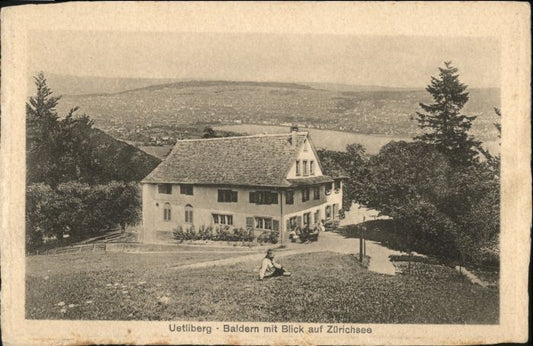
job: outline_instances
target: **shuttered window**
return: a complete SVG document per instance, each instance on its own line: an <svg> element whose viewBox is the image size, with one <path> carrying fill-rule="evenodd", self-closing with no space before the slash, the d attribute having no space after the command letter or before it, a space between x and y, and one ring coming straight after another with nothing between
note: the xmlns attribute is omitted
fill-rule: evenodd
<svg viewBox="0 0 533 346"><path fill-rule="evenodd" d="M286 204L291 205L294 203L294 192L293 190L289 190L287 191L286 192Z"/></svg>
<svg viewBox="0 0 533 346"><path fill-rule="evenodd" d="M193 207L190 205L186 205L185 210L185 223L193 223Z"/></svg>
<svg viewBox="0 0 533 346"><path fill-rule="evenodd" d="M219 214L212 214L214 224L227 225L233 225L233 215Z"/></svg>
<svg viewBox="0 0 533 346"><path fill-rule="evenodd" d="M161 194L172 194L172 185L170 184L158 184L158 193Z"/></svg>
<svg viewBox="0 0 533 346"><path fill-rule="evenodd" d="M253 192L249 192L249 199L250 203L261 204L278 204L278 194L277 192L267 191L257 191Z"/></svg>
<svg viewBox="0 0 533 346"><path fill-rule="evenodd" d="M309 188L303 188L302 191L302 202L305 202L309 200L310 190Z"/></svg>
<svg viewBox="0 0 533 346"><path fill-rule="evenodd" d="M314 222L315 224L319 222L320 220L320 210L316 210L316 211L314 215Z"/></svg>
<svg viewBox="0 0 533 346"><path fill-rule="evenodd" d="M316 200L320 199L320 187L318 186L314 187L313 188L313 199Z"/></svg>
<svg viewBox="0 0 533 346"><path fill-rule="evenodd" d="M193 195L193 185L189 185L183 184L181 185L180 186L180 194L187 195Z"/></svg>
<svg viewBox="0 0 533 346"><path fill-rule="evenodd" d="M336 180L334 183L334 185L335 193L339 193L339 192L341 188L341 182L340 180Z"/></svg>
<svg viewBox="0 0 533 346"><path fill-rule="evenodd" d="M218 190L218 202L237 202L238 200L238 193L237 191L227 190Z"/></svg>
<svg viewBox="0 0 533 346"><path fill-rule="evenodd" d="M164 221L170 221L171 219L171 207L170 203L165 203L164 208L164 213L163 217Z"/></svg>

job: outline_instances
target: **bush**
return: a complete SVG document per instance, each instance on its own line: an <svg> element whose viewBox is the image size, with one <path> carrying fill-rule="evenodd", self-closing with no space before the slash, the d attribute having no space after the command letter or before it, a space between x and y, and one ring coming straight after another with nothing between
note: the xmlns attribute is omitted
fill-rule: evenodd
<svg viewBox="0 0 533 346"><path fill-rule="evenodd" d="M82 240L95 235L103 233L120 225L124 229L126 225L135 225L140 219L140 201L137 184L133 183L129 184L125 183L114 182L104 185L90 185L77 182L68 182L57 185L54 189L45 184L31 184L27 186L26 197L26 235L27 251L32 252L42 245L45 238L55 238L58 244L62 244L64 236L69 234L69 241Z"/></svg>
<svg viewBox="0 0 533 346"><path fill-rule="evenodd" d="M277 231L271 231L268 238L269 242L273 244L277 244L279 240L279 232Z"/></svg>
<svg viewBox="0 0 533 346"><path fill-rule="evenodd" d="M254 229L248 228L232 228L228 225L220 225L210 226L200 225L197 231L193 226L187 227L186 228L179 226L172 231L173 238L181 242L185 240L201 240L224 241L250 243L256 240L261 243L270 242L276 244L279 240L279 232L269 231L264 231L256 239L256 233Z"/></svg>

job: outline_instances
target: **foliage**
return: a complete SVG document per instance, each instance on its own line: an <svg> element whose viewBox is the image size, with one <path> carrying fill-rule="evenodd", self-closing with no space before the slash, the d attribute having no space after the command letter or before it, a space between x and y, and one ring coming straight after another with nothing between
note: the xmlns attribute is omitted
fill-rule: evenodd
<svg viewBox="0 0 533 346"><path fill-rule="evenodd" d="M275 244L279 241L279 232L271 231L265 231L256 237L255 230L250 228L249 229L233 227L226 225L221 225L209 226L201 225L196 232L194 226L190 226L184 227L180 225L172 231L173 238L181 242L187 240L204 240L219 241L242 242L251 242L256 241L259 243L264 243L269 242Z"/></svg>
<svg viewBox="0 0 533 346"><path fill-rule="evenodd" d="M494 176L486 164L480 163L467 167L453 167L447 157L432 145L420 142L409 143L403 142L391 142L383 147L379 154L370 159L368 165L369 175L367 181L367 206L393 218L397 229L405 238L403 251L416 251L434 255L447 260L468 261L478 263L487 261L494 262L494 252L484 252L489 258L484 258L481 248L495 248L499 232L499 179Z"/></svg>
<svg viewBox="0 0 533 346"><path fill-rule="evenodd" d="M76 182L60 183L55 189L43 183L31 184L27 187L26 198L26 223L27 251L32 252L42 245L45 238L55 238L58 244L62 244L64 236L68 234L70 241L80 240L103 233L117 226L134 225L140 221L139 210L140 203L138 187L136 183L124 183L114 182L104 185L92 185Z"/></svg>
<svg viewBox="0 0 533 346"><path fill-rule="evenodd" d="M76 116L77 107L72 108L62 119L57 113L55 109L61 97L52 96L53 92L48 88L44 75L40 73L34 78L37 89L35 96L30 97L26 105L27 121L27 177L28 183L42 182L55 188L59 184L63 182L74 181L91 184L105 184L113 180L126 181L138 181L146 176L161 161L128 144L116 140L95 128L92 120L86 115Z"/></svg>
<svg viewBox="0 0 533 346"><path fill-rule="evenodd" d="M491 154L488 150L486 150L481 146L479 146L478 149L482 154L485 157L488 167L493 173L495 177L499 177L500 173L500 159L499 155L495 155ZM501 138L501 112L498 108L494 108L494 111L497 116L499 121L493 124L496 129L498 134L498 138Z"/></svg>
<svg viewBox="0 0 533 346"><path fill-rule="evenodd" d="M468 165L477 161L477 149L481 143L468 134L472 126L472 122L476 117L461 114L461 110L469 99L469 93L466 92L467 86L459 81L458 69L452 66L451 62L445 62L445 68L439 68L439 78L431 77L431 84L427 86L426 90L431 94L434 100L434 104L429 104L419 103L420 106L425 113L417 112L417 119L420 127L429 131L421 135L415 137L415 139L428 143L434 144L438 150L445 154L450 159L451 165Z"/></svg>
<svg viewBox="0 0 533 346"><path fill-rule="evenodd" d="M365 178L368 172L366 168L368 157L363 146L355 143L347 146L345 151L337 151L321 149L317 151L318 156L324 170L324 175L335 176L343 176L348 178L343 181L343 209L349 210L351 205L355 202L363 203L366 199L366 183Z"/></svg>

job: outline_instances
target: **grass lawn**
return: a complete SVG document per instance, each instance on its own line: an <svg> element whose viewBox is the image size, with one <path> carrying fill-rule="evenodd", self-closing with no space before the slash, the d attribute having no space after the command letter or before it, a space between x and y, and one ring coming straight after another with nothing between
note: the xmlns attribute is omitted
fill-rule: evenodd
<svg viewBox="0 0 533 346"><path fill-rule="evenodd" d="M292 276L257 281L257 263L242 263L229 266L194 269L179 269L172 265L212 259L216 255L227 258L228 254L123 254L35 257L28 258L26 288L26 317L31 319L178 320L271 321L314 322L425 323L465 323L488 324L498 323L499 309L498 289L482 288L470 283L457 274L418 276L399 275L391 276L373 273L361 267L354 256L329 253L300 254L281 258L280 262L290 269Z"/></svg>

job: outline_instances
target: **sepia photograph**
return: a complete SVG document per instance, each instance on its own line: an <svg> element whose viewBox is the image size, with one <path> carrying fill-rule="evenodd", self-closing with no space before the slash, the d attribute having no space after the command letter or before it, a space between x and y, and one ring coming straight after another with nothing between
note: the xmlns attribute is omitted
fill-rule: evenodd
<svg viewBox="0 0 533 346"><path fill-rule="evenodd" d="M432 328L457 344L484 343L494 340L527 340L527 308L521 318L526 327L506 335L497 328L507 325L506 314L515 304L527 305L528 230L531 214L529 151L529 62L525 63L521 97L507 83L517 72L509 72L510 49L502 35L453 31L403 32L312 30L265 30L277 20L292 18L308 26L305 13L317 15L326 7L332 23L344 7L359 18L367 11L378 24L381 4L374 10L354 3L339 4L251 3L142 4L124 3L115 8L111 4L44 6L11 13L26 17L24 35L6 35L19 32L2 8L2 135L2 195L6 207L17 191L17 209L2 226L2 330L16 328L11 309L16 309L21 322L37 325L35 339L9 334L17 342L118 343L317 343L374 344L432 343L426 339L394 339L381 328ZM46 27L29 23L39 13L51 14L42 23L79 14L83 24L103 13L102 24L75 25L75 17ZM513 257L525 262L512 278L502 276ZM511 18L513 8L529 19L529 7L498 4L511 12L498 25ZM512 287L525 294L522 301L507 303ZM203 27L197 25L202 15L216 16L218 9L222 15ZM247 15L261 19L261 13L273 16L253 27ZM69 336L50 337L48 331L69 328ZM185 23L192 12L191 25L173 24L168 10ZM245 30L234 30L221 13L235 19ZM505 121L525 126L522 138ZM529 36L517 36L516 47L528 44ZM18 56L24 60L5 60L4 50ZM510 225L504 210L518 217ZM4 285L15 274L21 278L10 282L7 294ZM155 17L171 24L148 24ZM443 12L450 7L423 5ZM144 338L134 336L153 325ZM105 18L132 25L108 24ZM125 337L112 333L128 329ZM503 146L509 136L514 146ZM486 4L489 15L496 7ZM511 95L517 104L508 106Z"/></svg>

